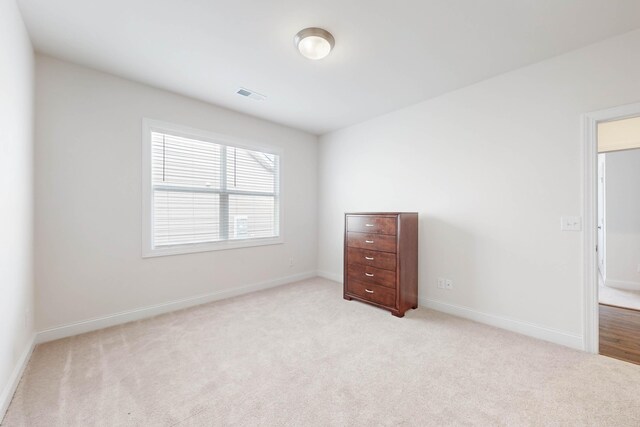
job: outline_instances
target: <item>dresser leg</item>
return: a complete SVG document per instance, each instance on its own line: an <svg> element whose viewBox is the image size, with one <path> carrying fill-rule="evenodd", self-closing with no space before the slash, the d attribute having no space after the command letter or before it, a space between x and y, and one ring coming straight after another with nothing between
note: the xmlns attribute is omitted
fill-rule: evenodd
<svg viewBox="0 0 640 427"><path fill-rule="evenodd" d="M353 299L349 296L345 295L343 295L343 298L348 301L350 301Z"/></svg>
<svg viewBox="0 0 640 427"><path fill-rule="evenodd" d="M419 306L416 305L412 306L412 309L417 309L418 307Z"/></svg>
<svg viewBox="0 0 640 427"><path fill-rule="evenodd" d="M404 317L404 312L395 311L391 311L391 314L396 317L400 318Z"/></svg>

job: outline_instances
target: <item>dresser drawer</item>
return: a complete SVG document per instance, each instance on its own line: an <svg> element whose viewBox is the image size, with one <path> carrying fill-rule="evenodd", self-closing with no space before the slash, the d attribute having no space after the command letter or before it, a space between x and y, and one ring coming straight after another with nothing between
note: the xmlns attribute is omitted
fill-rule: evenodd
<svg viewBox="0 0 640 427"><path fill-rule="evenodd" d="M348 273L348 280L356 280L366 284L374 284L395 289L396 281L396 273L393 271L379 269L372 267L354 264L349 266Z"/></svg>
<svg viewBox="0 0 640 427"><path fill-rule="evenodd" d="M347 247L347 264L353 264L364 265L394 271L396 270L396 254L394 253L376 251Z"/></svg>
<svg viewBox="0 0 640 427"><path fill-rule="evenodd" d="M347 216L347 231L392 235L397 235L397 218L393 217L367 216L361 216Z"/></svg>
<svg viewBox="0 0 640 427"><path fill-rule="evenodd" d="M347 232L347 246L356 248L380 251L396 253L396 236L379 234L352 232Z"/></svg>
<svg viewBox="0 0 640 427"><path fill-rule="evenodd" d="M367 284L354 280L349 280L347 284L347 291L357 297L388 307L396 307L396 290L372 284Z"/></svg>

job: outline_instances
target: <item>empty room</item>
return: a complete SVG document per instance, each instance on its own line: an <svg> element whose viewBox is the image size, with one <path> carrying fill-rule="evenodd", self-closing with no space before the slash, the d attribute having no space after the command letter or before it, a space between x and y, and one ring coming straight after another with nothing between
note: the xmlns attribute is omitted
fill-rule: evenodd
<svg viewBox="0 0 640 427"><path fill-rule="evenodd" d="M636 0L424 0L390 1L191 0L0 0L0 425L13 426L640 426L640 156L640 1Z"/></svg>

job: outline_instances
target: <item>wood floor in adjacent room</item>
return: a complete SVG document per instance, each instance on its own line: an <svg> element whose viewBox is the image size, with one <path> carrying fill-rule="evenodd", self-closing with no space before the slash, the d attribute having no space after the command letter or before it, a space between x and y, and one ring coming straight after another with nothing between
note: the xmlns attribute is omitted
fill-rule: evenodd
<svg viewBox="0 0 640 427"><path fill-rule="evenodd" d="M600 354L638 364L640 364L640 311L632 309L599 304L599 326L600 330L599 347Z"/></svg>
<svg viewBox="0 0 640 427"><path fill-rule="evenodd" d="M401 319L379 309L354 301L344 301L340 284L322 279L305 281L37 346L3 423L8 426L216 426L220 425L311 426L352 426L401 425L432 426L460 425L521 426L640 426L640 366L602 356L593 355L425 309L411 310Z"/></svg>

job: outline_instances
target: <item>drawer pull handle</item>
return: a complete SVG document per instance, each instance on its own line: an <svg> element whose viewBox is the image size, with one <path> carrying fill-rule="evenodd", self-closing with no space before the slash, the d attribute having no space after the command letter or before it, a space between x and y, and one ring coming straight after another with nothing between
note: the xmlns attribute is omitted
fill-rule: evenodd
<svg viewBox="0 0 640 427"><path fill-rule="evenodd" d="M372 240L365 240L365 243L371 244L375 242Z"/></svg>
<svg viewBox="0 0 640 427"><path fill-rule="evenodd" d="M365 288L365 290L368 294L369 293L373 294L375 292L371 290Z"/></svg>
<svg viewBox="0 0 640 427"><path fill-rule="evenodd" d="M374 257L369 257L365 256L365 259L370 261L374 260Z"/></svg>
<svg viewBox="0 0 640 427"><path fill-rule="evenodd" d="M366 273L364 274L368 277L374 277L374 274L372 273Z"/></svg>
<svg viewBox="0 0 640 427"><path fill-rule="evenodd" d="M374 225L375 224L370 224L368 223L364 225L367 227L373 227Z"/></svg>

